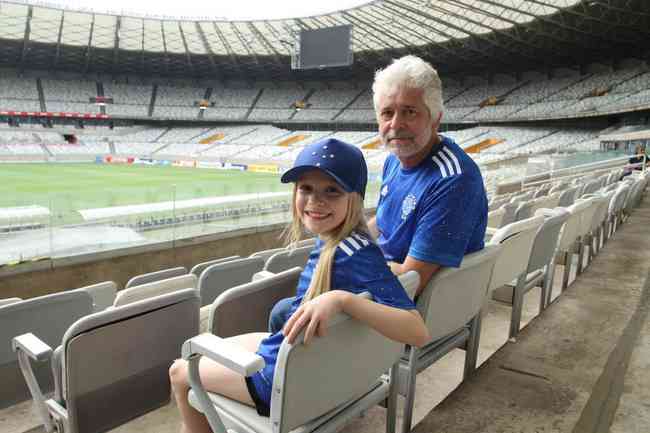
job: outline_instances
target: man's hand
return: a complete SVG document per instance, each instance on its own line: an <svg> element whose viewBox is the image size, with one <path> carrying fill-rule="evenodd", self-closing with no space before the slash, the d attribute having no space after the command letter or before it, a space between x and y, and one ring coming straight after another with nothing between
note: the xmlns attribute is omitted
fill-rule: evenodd
<svg viewBox="0 0 650 433"><path fill-rule="evenodd" d="M331 290L307 302L303 303L287 321L282 331L289 343L293 344L300 331L305 327L304 344L307 345L314 335L322 337L326 335L327 324L331 317L343 310L342 305L344 297L351 294L347 292L338 290Z"/></svg>
<svg viewBox="0 0 650 433"><path fill-rule="evenodd" d="M441 267L440 265L421 261L413 258L411 256L407 256L405 261L401 264L396 262L388 262L392 272L396 275L400 275L409 271L414 270L420 275L420 283L415 296L419 296L421 292L427 285L433 276Z"/></svg>

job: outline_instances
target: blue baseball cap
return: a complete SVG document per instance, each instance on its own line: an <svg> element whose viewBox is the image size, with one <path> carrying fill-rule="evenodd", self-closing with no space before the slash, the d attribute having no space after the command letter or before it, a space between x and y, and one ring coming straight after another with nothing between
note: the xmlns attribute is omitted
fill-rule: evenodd
<svg viewBox="0 0 650 433"><path fill-rule="evenodd" d="M339 140L331 138L327 138L315 142L305 147L299 154L294 162L294 166L283 174L281 178L282 183L296 182L303 173L315 169L321 170L336 180L346 192L358 192L364 198L367 181L367 166L361 150L354 146Z"/></svg>

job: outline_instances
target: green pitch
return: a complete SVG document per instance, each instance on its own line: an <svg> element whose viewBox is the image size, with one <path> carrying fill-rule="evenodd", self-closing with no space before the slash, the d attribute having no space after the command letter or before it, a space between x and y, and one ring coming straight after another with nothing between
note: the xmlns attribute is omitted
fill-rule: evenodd
<svg viewBox="0 0 650 433"><path fill-rule="evenodd" d="M281 184L278 174L259 173L224 170L135 165L109 165L89 163L77 163L65 164L0 164L0 207L39 205L47 207L59 214L65 214L78 209L82 209L157 202L205 197L264 192L288 191L291 187Z"/></svg>

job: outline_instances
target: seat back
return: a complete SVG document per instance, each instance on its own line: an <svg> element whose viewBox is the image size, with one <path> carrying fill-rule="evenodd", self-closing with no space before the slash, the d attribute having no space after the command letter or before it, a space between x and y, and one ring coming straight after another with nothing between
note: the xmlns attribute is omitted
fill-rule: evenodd
<svg viewBox="0 0 650 433"><path fill-rule="evenodd" d="M570 250L578 237L581 229L580 227L582 219L582 212L589 206L589 202L585 201L579 201L567 208L570 214L562 230L558 244L558 250L566 252Z"/></svg>
<svg viewBox="0 0 650 433"><path fill-rule="evenodd" d="M275 253L272 256L268 258L264 266L264 270L267 271L277 273L297 266L304 268L307 262L310 252L315 248L309 244L308 246L292 249L288 249L284 251Z"/></svg>
<svg viewBox="0 0 650 433"><path fill-rule="evenodd" d="M174 267L176 268L171 268L153 272L139 275L133 277L126 283L125 288L129 288L135 286L139 286L145 284L178 276L187 274L187 269L184 267Z"/></svg>
<svg viewBox="0 0 650 433"><path fill-rule="evenodd" d="M546 196L548 195L551 188L551 186L549 183L542 185L536 190L535 191L532 198L535 199Z"/></svg>
<svg viewBox="0 0 650 433"><path fill-rule="evenodd" d="M94 312L101 311L113 305L117 291L117 286L115 282L111 281L106 281L99 283L83 287L78 290L84 290L89 293L93 301Z"/></svg>
<svg viewBox="0 0 650 433"><path fill-rule="evenodd" d="M628 195L630 189L629 185L623 183L618 186L615 192L614 196L610 205L609 214L615 214L622 210Z"/></svg>
<svg viewBox="0 0 650 433"><path fill-rule="evenodd" d="M490 240L490 244L495 245L501 245L501 252L498 257L494 267L490 285L490 292L499 287L512 281L522 274L527 270L532 247L537 231L544 221L544 216L538 215L531 218L509 224L503 227L496 232Z"/></svg>
<svg viewBox="0 0 650 433"><path fill-rule="evenodd" d="M578 201L586 201L588 205L581 214L581 220L578 232L579 236L584 236L590 233L592 229L592 225L594 217L600 204L600 202L604 200L601 196L593 196L589 198L582 198Z"/></svg>
<svg viewBox="0 0 650 433"><path fill-rule="evenodd" d="M265 261L273 255L279 252L286 251L287 249L283 247L279 248L277 248L260 251L254 253L249 256L252 257L259 257L263 259Z"/></svg>
<svg viewBox="0 0 650 433"><path fill-rule="evenodd" d="M118 308L107 310L84 317L73 324L65 333L62 344L63 394L71 429L69 433L89 433L106 431L165 404L169 401L170 393L168 370L173 360L179 357L181 347L184 341L198 334L200 296L195 289L187 289L137 302Z"/></svg>
<svg viewBox="0 0 650 433"><path fill-rule="evenodd" d="M7 407L21 401L29 399L31 395L21 373L15 353L11 350L11 339L16 336L31 332L53 348L59 346L65 332L76 320L93 312L93 304L91 296L84 290L73 290L11 303L0 307L0 408ZM34 365L36 378L44 392L49 392L54 388L49 363L39 363Z"/></svg>
<svg viewBox="0 0 650 433"><path fill-rule="evenodd" d="M354 401L379 385L379 378L390 369L399 358L404 346L383 336L367 325L344 314L338 314L329 321L326 336L313 339L307 347L302 342L303 332L297 338L293 345L284 341L279 350L273 384L270 419L271 424L278 427L274 431L281 433L288 432L304 424L316 424L310 427L317 427L318 418L338 408L343 404ZM377 402L386 398L384 393L377 398ZM308 428L304 431L314 431Z"/></svg>
<svg viewBox="0 0 650 433"><path fill-rule="evenodd" d="M201 273L210 266L215 264L222 263L234 260L241 257L237 255L227 257L215 259L204 262L199 263L195 265L191 268L190 273L200 278Z"/></svg>
<svg viewBox="0 0 650 433"><path fill-rule="evenodd" d="M520 202L515 212L515 221L519 221L528 218L532 217L532 211L534 204L533 199L528 201L524 201Z"/></svg>
<svg viewBox="0 0 650 433"><path fill-rule="evenodd" d="M418 298L416 306L424 320L433 341L443 337L465 326L481 309L487 290L495 263L500 251L500 246L487 245L484 249L465 256L459 268L445 268L435 273Z"/></svg>
<svg viewBox="0 0 650 433"><path fill-rule="evenodd" d="M557 206L563 207L567 207L573 204L575 200L578 191L578 187L573 187L563 190L559 198Z"/></svg>
<svg viewBox="0 0 650 433"><path fill-rule="evenodd" d="M535 199L531 212L531 215L535 215L538 209L552 209L557 207L561 192L557 192L552 194Z"/></svg>
<svg viewBox="0 0 650 433"><path fill-rule="evenodd" d="M533 244L527 269L527 273L540 269L549 264L553 258L557 247L561 229L570 216L569 211L564 208L555 208L550 213L546 214L544 222L537 232Z"/></svg>
<svg viewBox="0 0 650 433"><path fill-rule="evenodd" d="M247 283L251 281L254 274L262 270L264 265L264 260L260 257L248 257L215 264L210 266L201 273L198 283L198 286L201 297L201 306L210 305L217 297L227 289Z"/></svg>
<svg viewBox="0 0 650 433"><path fill-rule="evenodd" d="M302 247L311 246L312 248L315 246L317 238L315 237L311 237L313 238L304 239L297 242L295 246L298 248Z"/></svg>
<svg viewBox="0 0 650 433"><path fill-rule="evenodd" d="M610 203L614 195L614 191L610 191L608 192L603 192L597 195L598 199L598 204L594 215L592 219L591 230L593 232L599 228L605 220L607 216Z"/></svg>
<svg viewBox="0 0 650 433"><path fill-rule="evenodd" d="M598 180L593 180L586 183L582 191L582 195L588 194L592 194L597 191L601 186L602 182L599 178Z"/></svg>
<svg viewBox="0 0 650 433"><path fill-rule="evenodd" d="M504 210L504 215L503 215L500 228L515 221L516 211L519 205L515 203L506 203L500 208Z"/></svg>
<svg viewBox="0 0 650 433"><path fill-rule="evenodd" d="M569 189L570 184L566 182L560 182L554 186L549 190L549 194L555 193L556 192L560 192L566 190L568 187Z"/></svg>
<svg viewBox="0 0 650 433"><path fill-rule="evenodd" d="M280 300L291 296L295 296L301 269L296 267L265 278L234 287L221 293L212 304L210 311L208 326L208 332L224 338L250 332L265 332L268 327L268 317L274 305Z"/></svg>
<svg viewBox="0 0 650 433"><path fill-rule="evenodd" d="M117 293L113 306L116 307L123 306L131 303L166 294L176 291L190 288L195 289L197 286L197 279L195 275L191 274L187 274L166 279L124 289Z"/></svg>
<svg viewBox="0 0 650 433"><path fill-rule="evenodd" d="M505 209L501 208L494 210L488 212L487 228L488 227L495 228L497 228L501 227L501 225L503 218L505 214Z"/></svg>

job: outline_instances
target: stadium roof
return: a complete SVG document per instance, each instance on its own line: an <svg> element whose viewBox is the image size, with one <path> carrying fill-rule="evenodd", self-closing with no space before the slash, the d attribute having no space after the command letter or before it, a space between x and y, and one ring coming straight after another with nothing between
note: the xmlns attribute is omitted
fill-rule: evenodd
<svg viewBox="0 0 650 433"><path fill-rule="evenodd" d="M169 17L122 15L55 8L42 1L0 2L0 65L23 68L54 69L102 73L155 75L220 79L243 78L316 78L364 76L393 57L413 53L429 58L443 73L501 71L506 67L535 69L609 59L611 52L621 56L644 57L648 51L647 42L650 38L650 1L639 0L379 0L354 8L316 16L278 20L232 21L194 17L173 18ZM290 66L295 37L300 30L322 28L349 23L353 26L352 46L356 62L352 67L309 71L291 72Z"/></svg>

